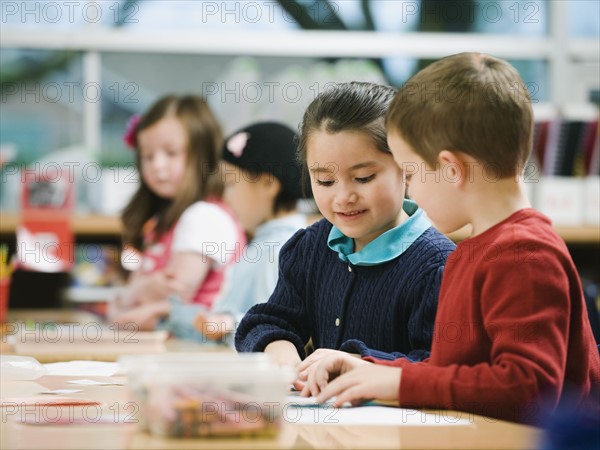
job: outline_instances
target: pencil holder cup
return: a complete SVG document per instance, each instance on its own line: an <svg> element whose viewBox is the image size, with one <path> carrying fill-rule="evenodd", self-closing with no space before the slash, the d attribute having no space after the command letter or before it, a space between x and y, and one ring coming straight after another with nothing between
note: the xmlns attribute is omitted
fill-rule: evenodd
<svg viewBox="0 0 600 450"><path fill-rule="evenodd" d="M206 438L231 437L274 437L280 428L285 397L291 383L295 377L291 369L279 367L271 363L266 354L249 354L239 355L230 353L222 354L211 353L207 354L184 355L179 354L130 357L121 358L120 363L128 374L129 385L133 398L139 409L138 423L152 434L164 437Z"/></svg>

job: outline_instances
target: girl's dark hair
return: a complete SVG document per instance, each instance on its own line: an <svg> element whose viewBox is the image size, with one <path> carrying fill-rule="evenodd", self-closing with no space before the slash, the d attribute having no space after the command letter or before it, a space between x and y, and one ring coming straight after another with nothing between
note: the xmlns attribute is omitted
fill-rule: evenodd
<svg viewBox="0 0 600 450"><path fill-rule="evenodd" d="M149 189L142 177L140 187L122 213L124 244L129 245L141 250L143 245L143 226L151 217L157 216L156 234L159 236L171 228L177 221L186 208L197 201L209 198L221 198L223 191L223 182L219 166L222 135L220 126L205 100L201 97L192 95L180 96L169 95L158 100L142 117L135 131L136 143L139 133L167 117L176 117L186 131L188 144L185 170L181 188L173 200L166 200L159 197ZM139 148L137 148L137 165L140 170Z"/></svg>
<svg viewBox="0 0 600 450"><path fill-rule="evenodd" d="M343 131L357 131L366 133L372 138L377 148L383 152L390 153L387 141L385 125L385 116L389 105L395 94L395 90L388 86L365 82L338 83L318 95L310 104L305 111L299 130L298 157L303 166L306 176L306 160L307 144L312 133L316 131L324 131L330 133L335 133Z"/></svg>

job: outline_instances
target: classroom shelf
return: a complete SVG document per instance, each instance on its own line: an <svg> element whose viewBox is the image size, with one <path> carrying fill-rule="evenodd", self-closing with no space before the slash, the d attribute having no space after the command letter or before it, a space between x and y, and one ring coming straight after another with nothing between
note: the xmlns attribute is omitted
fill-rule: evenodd
<svg viewBox="0 0 600 450"><path fill-rule="evenodd" d="M109 216L93 214L77 214L72 217L72 226L74 234L81 237L91 236L112 238L119 239L122 231L120 219L118 216ZM0 234L6 235L14 233L19 221L19 215L15 213L10 213L0 212Z"/></svg>
<svg viewBox="0 0 600 450"><path fill-rule="evenodd" d="M588 225L574 227L556 226L555 229L560 236L564 239L567 244L596 244L600 243L600 227ZM448 235L451 239L457 242L466 239L470 233L470 227L466 227Z"/></svg>
<svg viewBox="0 0 600 450"><path fill-rule="evenodd" d="M80 214L73 216L72 223L74 234L82 238L89 237L102 237L119 239L121 234L122 228L119 216L107 216L91 214ZM596 226L585 225L577 227L563 227L557 226L556 230L563 239L569 244L596 244L600 243L600 227ZM14 213L0 213L0 234L6 235L14 233L19 220L19 215ZM462 240L468 237L470 230L466 227L453 233L449 234L450 238L456 241ZM311 218L316 220L317 215Z"/></svg>

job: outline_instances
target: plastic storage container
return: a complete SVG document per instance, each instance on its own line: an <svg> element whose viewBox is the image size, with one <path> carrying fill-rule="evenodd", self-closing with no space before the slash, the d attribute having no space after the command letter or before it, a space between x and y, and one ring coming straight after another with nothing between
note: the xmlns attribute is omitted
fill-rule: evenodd
<svg viewBox="0 0 600 450"><path fill-rule="evenodd" d="M196 437L275 436L280 426L284 401L294 377L293 370L273 365L265 354L208 353L210 354L167 354L123 357L120 362L128 374L129 386L140 411L139 424L154 434L166 437Z"/></svg>

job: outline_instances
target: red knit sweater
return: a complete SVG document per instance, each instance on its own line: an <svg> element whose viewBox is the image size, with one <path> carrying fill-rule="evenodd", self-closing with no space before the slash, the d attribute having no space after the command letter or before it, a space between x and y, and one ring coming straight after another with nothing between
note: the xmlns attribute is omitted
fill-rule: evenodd
<svg viewBox="0 0 600 450"><path fill-rule="evenodd" d="M564 242L553 230L547 217L531 209L523 209L476 237L463 241L448 259L441 287L431 355L425 363L411 363L406 360L379 363L403 367L398 398L402 407L451 409L520 422L533 422L540 412L555 409L561 400L579 403L587 401L592 394L596 400L600 385L600 357L591 330L577 272Z"/></svg>

